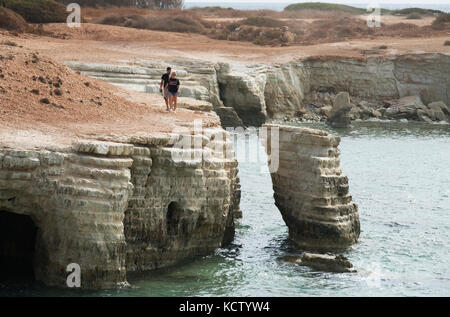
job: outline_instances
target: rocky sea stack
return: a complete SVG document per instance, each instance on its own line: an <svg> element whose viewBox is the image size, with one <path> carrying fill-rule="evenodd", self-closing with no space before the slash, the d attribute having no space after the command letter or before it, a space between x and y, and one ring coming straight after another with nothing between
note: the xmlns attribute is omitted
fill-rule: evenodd
<svg viewBox="0 0 450 317"><path fill-rule="evenodd" d="M349 193L348 178L342 174L340 167L340 152L338 148L341 139L324 131L278 125L266 125L268 138L267 151L272 160L278 150L279 156L279 168L271 174L273 183L275 201L289 229L289 235L295 244L304 249L326 250L344 248L357 242L360 232L360 225L357 205L353 201ZM272 144L272 130L279 130L279 148L276 141Z"/></svg>

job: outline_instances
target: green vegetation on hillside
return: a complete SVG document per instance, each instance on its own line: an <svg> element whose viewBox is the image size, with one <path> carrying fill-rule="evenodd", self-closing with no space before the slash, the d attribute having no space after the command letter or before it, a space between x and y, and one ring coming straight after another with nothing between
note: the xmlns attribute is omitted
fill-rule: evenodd
<svg viewBox="0 0 450 317"><path fill-rule="evenodd" d="M344 5L331 3L315 2L307 2L309 3L304 3L292 4L286 7L284 11L293 11L308 10L331 11L339 11L351 14L364 14L368 12L365 9L353 7L353 6Z"/></svg>
<svg viewBox="0 0 450 317"><path fill-rule="evenodd" d="M393 9L392 14L405 15L417 14L418 15L437 15L442 14L445 12L438 10L427 9L417 8L407 8L399 10L394 10Z"/></svg>
<svg viewBox="0 0 450 317"><path fill-rule="evenodd" d="M208 6L204 7L194 7L189 10L197 11L201 11L205 12L214 13L225 11L229 11L236 10L231 7L225 8L226 7L214 6Z"/></svg>
<svg viewBox="0 0 450 317"><path fill-rule="evenodd" d="M442 14L437 17L433 22L432 24L432 28L436 30L443 30L447 28L450 28L450 13L446 13L448 14Z"/></svg>
<svg viewBox="0 0 450 317"><path fill-rule="evenodd" d="M367 10L363 8L359 8L347 5L319 2L310 2L304 3L292 4L286 7L284 11L298 11L307 10L330 11L337 11L352 14L368 14ZM418 15L427 15L425 16L445 14L444 12L439 10L426 9L418 8L407 8L399 10L390 10L381 8L381 14L409 15L413 14Z"/></svg>
<svg viewBox="0 0 450 317"><path fill-rule="evenodd" d="M13 11L4 7L0 6L0 28L6 29L7 30L19 32L23 32L28 31L29 27L25 20L19 15Z"/></svg>
<svg viewBox="0 0 450 317"><path fill-rule="evenodd" d="M66 21L67 15L65 6L53 0L4 0L5 7L10 9L15 12L21 15L27 22L32 23L43 23L62 22Z"/></svg>

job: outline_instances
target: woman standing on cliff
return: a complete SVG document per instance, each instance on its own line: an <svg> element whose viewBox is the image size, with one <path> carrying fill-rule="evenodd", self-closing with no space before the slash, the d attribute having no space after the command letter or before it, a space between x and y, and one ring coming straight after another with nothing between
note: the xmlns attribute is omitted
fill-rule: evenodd
<svg viewBox="0 0 450 317"><path fill-rule="evenodd" d="M177 76L176 72L172 72L166 87L167 87L169 96L169 101L170 109L176 112L177 106L177 99L179 92L180 86L180 82L177 78Z"/></svg>

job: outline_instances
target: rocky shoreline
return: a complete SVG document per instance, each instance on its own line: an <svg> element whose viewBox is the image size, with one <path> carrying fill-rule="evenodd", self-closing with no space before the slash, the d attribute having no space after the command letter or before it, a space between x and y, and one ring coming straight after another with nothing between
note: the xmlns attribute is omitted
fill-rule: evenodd
<svg viewBox="0 0 450 317"><path fill-rule="evenodd" d="M357 242L360 234L360 225L358 207L353 201L349 191L348 179L342 172L340 166L340 152L339 148L340 138L324 131L297 127L278 125L264 125L267 130L266 137L266 149L271 165L277 160L279 165L277 169L271 172L275 202L289 230L289 238L302 249L311 250L330 250L343 249ZM278 134L278 142L273 140Z"/></svg>
<svg viewBox="0 0 450 317"><path fill-rule="evenodd" d="M428 106L424 104L419 96L409 96L398 99L384 101L381 105L377 103L372 103L356 98L351 98L345 91L338 94L328 93L317 93L314 101L310 102L310 109L306 108L298 112L294 118L290 117L286 117L280 120L272 120L271 123L279 123L288 122L299 123L328 122L332 127L335 122L337 127L346 127L352 122L360 122L364 121L373 122L420 122L424 123L446 125L450 124L450 109L443 101L429 103ZM336 117L335 112L341 108L347 108L345 112ZM344 96L344 102L335 99L342 99L340 96Z"/></svg>
<svg viewBox="0 0 450 317"><path fill-rule="evenodd" d="M342 92L347 92L350 97L351 112L349 116L351 120L384 120L413 121L443 124L450 121L448 107L450 103L450 54L421 54L416 54L381 57L369 57L364 59L337 57L312 57L279 65L273 64L245 64L238 62L216 63L200 60L152 60L134 61L132 65L111 65L77 62L66 62L68 66L87 75L127 88L156 94L159 90L160 71L170 64L176 69L183 84L181 95L209 102L213 105L214 110L221 118L223 127L250 126L260 126L266 122L299 121L328 121L336 96Z"/></svg>

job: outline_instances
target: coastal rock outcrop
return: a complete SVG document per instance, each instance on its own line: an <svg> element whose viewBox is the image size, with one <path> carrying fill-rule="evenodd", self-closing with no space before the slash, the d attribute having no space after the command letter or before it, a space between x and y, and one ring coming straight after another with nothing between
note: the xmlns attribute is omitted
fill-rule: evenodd
<svg viewBox="0 0 450 317"><path fill-rule="evenodd" d="M353 266L347 258L342 255L333 256L335 255L322 254L304 253L300 259L299 264L303 266L307 266L317 270L329 272L340 273L355 273L356 271Z"/></svg>
<svg viewBox="0 0 450 317"><path fill-rule="evenodd" d="M293 242L301 248L322 250L344 248L357 242L360 232L360 225L357 205L353 201L349 193L348 178L342 174L340 167L340 152L338 148L340 138L323 131L303 128L277 125L263 125L267 130L266 150L272 162L277 157L279 161L278 169L271 174L273 183L275 201L289 229L289 235ZM280 142L273 142L272 137L278 133Z"/></svg>
<svg viewBox="0 0 450 317"><path fill-rule="evenodd" d="M240 68L227 64L219 64L217 80L218 80L220 96L225 106L233 107L236 112L241 119L244 125L249 126L261 126L266 120L267 115L265 98L264 93L264 89L266 81L266 74L257 70L249 68Z"/></svg>
<svg viewBox="0 0 450 317"><path fill-rule="evenodd" d="M352 111L352 107L350 104L350 95L346 92L341 92L336 96L334 101L334 105L327 119L327 123L333 127L342 128L349 127L351 123L351 117L350 112Z"/></svg>
<svg viewBox="0 0 450 317"><path fill-rule="evenodd" d="M417 54L413 55L373 57L364 59L337 57L312 57L279 65L255 63L215 63L198 60L178 60L169 62L177 70L182 82L181 95L210 102L225 124L232 126L244 125L249 126L259 126L268 121L294 117L301 111L306 110L305 118L320 116L328 118L330 112L326 109L317 114L315 109L310 110L313 103L317 109L333 106L333 97L338 91L348 92L351 97L366 101L374 106L355 109L351 115L353 119L379 118L383 114L382 103L387 100L394 100L409 96L420 96L421 101L426 105L441 101L445 104L450 104L449 86L450 56L445 54ZM158 94L161 74L168 62L144 60L130 65L117 66L76 62L66 62L68 66L87 75L128 88ZM415 114L413 120L421 120ZM431 121L444 121L436 119Z"/></svg>
<svg viewBox="0 0 450 317"><path fill-rule="evenodd" d="M388 103L388 107L385 113L388 117L396 119L412 119L416 117L418 110L426 110L426 106L422 102L420 96L408 96Z"/></svg>
<svg viewBox="0 0 450 317"><path fill-rule="evenodd" d="M108 287L127 284L126 273L132 271L143 271L167 266L191 257L206 254L230 241L234 234L234 216L239 215L240 185L232 145L225 131L219 127L208 127L200 134L193 133L111 137L103 141L93 140L77 141L72 147L58 150L19 150L0 148L0 212L12 215L23 215L31 219L37 229L37 235L34 239L33 269L36 279L48 285L66 286L67 266L72 263L80 264L82 288ZM1 255L4 259L19 253L20 241L12 241L6 237L0 241ZM186 140L199 144L199 148L189 149L180 148L176 145Z"/></svg>
<svg viewBox="0 0 450 317"><path fill-rule="evenodd" d="M441 102L434 102L429 104L427 109L426 112L432 121L449 121L450 112L449 108L444 102L440 101Z"/></svg>
<svg viewBox="0 0 450 317"><path fill-rule="evenodd" d="M224 106L219 90L218 74L220 73L221 65L210 63L198 60L171 60L169 64L160 60L150 61L144 60L135 65L117 65L109 64L89 63L74 61L67 61L65 64L75 71L78 71L88 76L128 89L143 92L159 94L159 90L162 72L168 65L172 65L173 69L177 71L177 75L182 82L180 96L186 97L208 102L212 105L214 110L220 116L224 128L228 127L243 126L243 122L237 114L234 107L228 107Z"/></svg>
<svg viewBox="0 0 450 317"><path fill-rule="evenodd" d="M299 256L287 256L282 258L283 261L303 266L307 266L313 269L320 271L336 273L354 273L358 272L354 268L352 264L345 256L341 255L322 254L310 253L306 252Z"/></svg>

